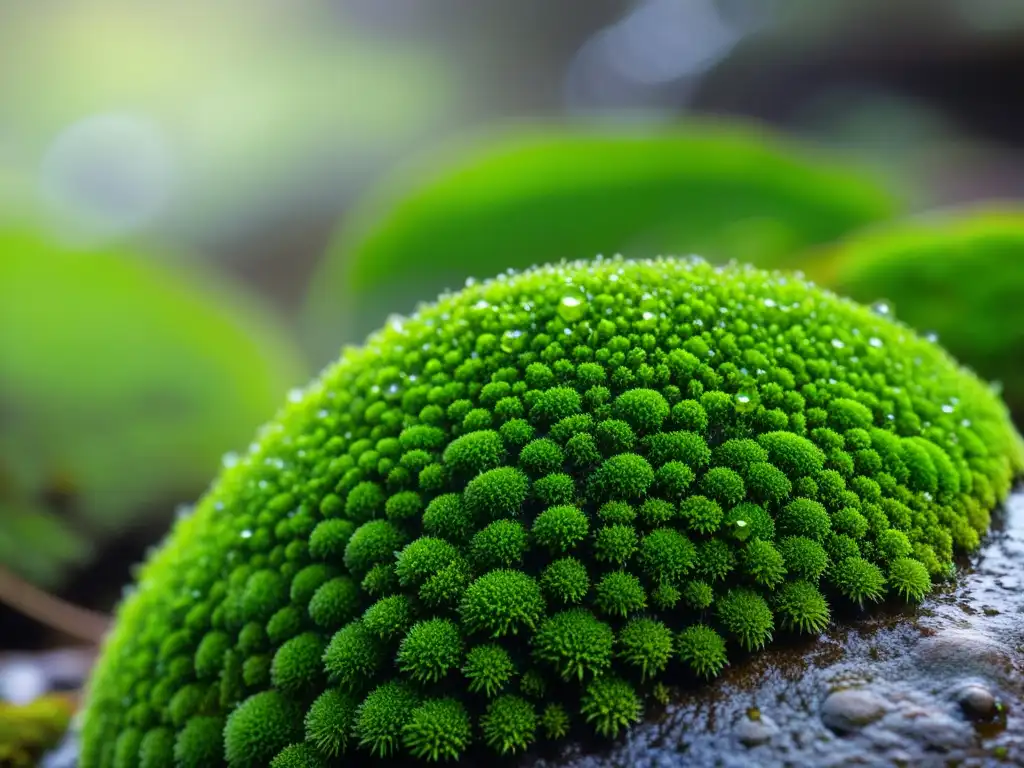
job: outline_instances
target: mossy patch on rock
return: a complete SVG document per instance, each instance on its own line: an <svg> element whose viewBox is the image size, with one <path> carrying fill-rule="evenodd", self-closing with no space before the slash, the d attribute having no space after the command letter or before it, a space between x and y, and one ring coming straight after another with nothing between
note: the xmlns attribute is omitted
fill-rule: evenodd
<svg viewBox="0 0 1024 768"><path fill-rule="evenodd" d="M1024 468L1022 445L998 397L936 346L895 322L792 277L689 260L611 260L547 267L475 285L405 319L395 319L363 348L349 351L263 431L250 454L223 473L191 517L180 520L124 604L93 680L84 729L83 768L105 768L184 740L199 755L197 718L225 718L222 757L227 765L295 764L303 755L360 760L402 754L425 760L454 759L473 749L516 754L540 739L562 738L573 723L612 738L640 718L646 700L679 674L714 677L730 659L763 647L786 632L817 633L829 622L831 605L920 598L930 583L950 576L954 551L976 548L992 510ZM243 675L253 657L273 658L269 675ZM580 309L568 319L558 310L566 296Z"/></svg>

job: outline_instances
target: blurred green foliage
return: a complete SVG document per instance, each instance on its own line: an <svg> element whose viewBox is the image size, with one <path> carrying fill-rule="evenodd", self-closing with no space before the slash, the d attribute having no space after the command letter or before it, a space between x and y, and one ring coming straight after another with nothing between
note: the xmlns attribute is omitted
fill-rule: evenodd
<svg viewBox="0 0 1024 768"><path fill-rule="evenodd" d="M939 212L912 220L871 229L824 250L816 250L806 255L804 269L809 276L841 293L864 303L886 302L898 318L921 332L937 334L942 345L981 376L1002 383L1005 399L1019 422L1024 419L1024 209L974 207L968 210Z"/></svg>
<svg viewBox="0 0 1024 768"><path fill-rule="evenodd" d="M306 373L291 343L262 308L208 274L173 271L131 253L67 250L32 231L0 231L0 561L41 585L58 585L68 566L86 560L100 541L139 523L146 511L165 516L174 500L195 498L212 475L223 451L244 447L258 425L272 415L289 387L302 382Z"/></svg>
<svg viewBox="0 0 1024 768"><path fill-rule="evenodd" d="M560 128L531 126L472 142L460 141L455 151L437 154L426 167L405 168L349 213L309 297L307 325L318 355L333 354L338 342L358 340L390 311L402 311L466 280L533 264L621 252L632 257L695 252L716 260L736 259L764 266L779 265L785 256L811 244L827 242L859 226L891 216L898 207L894 197L871 176L754 126L701 120L679 128L654 130Z"/></svg>
<svg viewBox="0 0 1024 768"><path fill-rule="evenodd" d="M56 745L66 731L75 710L75 703L70 698L57 694L42 697L27 705L15 705L0 701L0 768L31 768L38 765L38 760L42 753Z"/></svg>
<svg viewBox="0 0 1024 768"><path fill-rule="evenodd" d="M38 173L39 159L62 137L92 118L113 115L141 120L162 152L175 163L173 183L189 193L175 195L158 223L164 234L180 237L213 236L293 205L307 210L327 189L349 191L368 157L385 155L463 113L465 97L455 64L444 51L410 40L388 46L384 36L359 26L345 9L318 1L293 3L183 0L177 3L139 3L132 0L80 0L63 6L35 3L9 5L0 25L0 89L5 143L20 150L1 159L31 177ZM87 221L109 214L112 203L104 194L110 179L120 173L137 182L139 169L121 165L140 149L130 146L111 151L102 134L91 131L85 144L77 141L74 162L94 170L94 175L61 181Z"/></svg>

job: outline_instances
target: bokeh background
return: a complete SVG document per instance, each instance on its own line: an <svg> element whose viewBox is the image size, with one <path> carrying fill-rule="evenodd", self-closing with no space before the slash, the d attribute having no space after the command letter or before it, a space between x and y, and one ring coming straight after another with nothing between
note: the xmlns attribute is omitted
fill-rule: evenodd
<svg viewBox="0 0 1024 768"><path fill-rule="evenodd" d="M835 2L784 0L238 0L147 3L130 0L45 0L0 4L0 653L88 645L139 560L235 452L242 451L291 390L372 329L463 281L558 258L683 252L796 270L865 302L879 302L923 333L935 333L961 360L1002 389L1016 414L1024 416L1024 155L1024 4L1016 0L923 0Z"/></svg>

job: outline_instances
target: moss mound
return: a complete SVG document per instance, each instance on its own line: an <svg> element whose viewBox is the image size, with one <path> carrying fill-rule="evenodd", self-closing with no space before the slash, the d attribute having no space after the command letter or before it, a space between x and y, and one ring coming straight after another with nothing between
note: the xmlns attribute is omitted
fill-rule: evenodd
<svg viewBox="0 0 1024 768"><path fill-rule="evenodd" d="M602 261L543 268L468 287L407 319L395 318L363 348L350 350L265 428L249 454L229 468L141 572L137 591L126 600L92 683L84 733L83 768L129 765L212 765L210 754L231 766L310 765L402 755L431 762L480 752L514 753L577 728L613 738L639 719L648 695L664 696L664 680L716 676L727 662L786 633L819 632L837 603L870 604L885 598L916 600L953 571L953 554L975 548L994 508L1024 465L1021 443L996 396L937 347L889 319L794 279L746 268L715 268L693 260Z"/></svg>

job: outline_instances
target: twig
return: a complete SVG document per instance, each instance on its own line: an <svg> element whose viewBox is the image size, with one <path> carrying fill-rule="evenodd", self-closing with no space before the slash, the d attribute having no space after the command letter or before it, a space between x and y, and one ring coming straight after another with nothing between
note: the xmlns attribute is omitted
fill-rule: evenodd
<svg viewBox="0 0 1024 768"><path fill-rule="evenodd" d="M0 565L0 601L28 617L68 636L97 645L101 642L110 624L109 616L71 604L34 586L14 574L4 567Z"/></svg>

